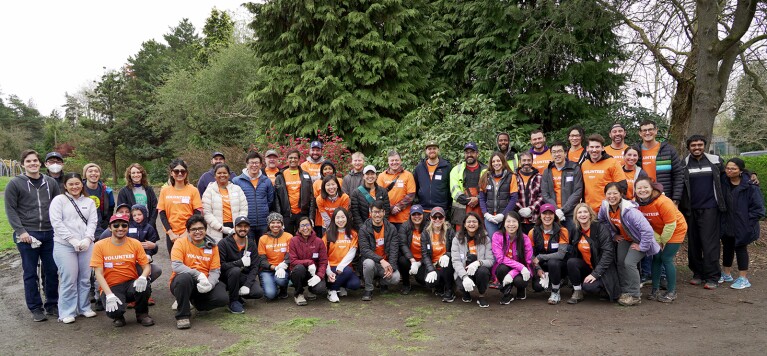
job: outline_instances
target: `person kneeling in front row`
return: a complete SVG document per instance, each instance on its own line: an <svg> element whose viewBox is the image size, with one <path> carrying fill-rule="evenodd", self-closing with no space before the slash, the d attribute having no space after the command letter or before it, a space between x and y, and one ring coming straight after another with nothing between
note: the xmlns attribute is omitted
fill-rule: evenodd
<svg viewBox="0 0 767 356"><path fill-rule="evenodd" d="M380 278L381 284L390 286L399 284L400 274L397 268L397 263L399 247L398 229L384 218L385 210L383 201L377 200L370 204L370 218L360 227L359 236L360 253L363 264L363 273L365 288L362 299L364 301L371 301L373 292L375 278Z"/></svg>
<svg viewBox="0 0 767 356"><path fill-rule="evenodd" d="M223 278L221 282L225 284L229 298L229 311L236 314L244 313L243 298L252 299L260 299L263 295L263 291L258 280L258 267L260 263L256 241L248 237L250 226L247 216L240 216L234 220L234 233L226 236L218 242L218 247Z"/></svg>
<svg viewBox="0 0 767 356"><path fill-rule="evenodd" d="M299 228L296 235L289 241L290 269L290 279L295 290L294 299L297 305L302 306L307 304L306 298L303 294L306 285L310 293L310 299L316 299L316 295L321 295L327 292L326 284L324 279L326 272L328 261L327 249L325 243L317 236L315 232L310 226L313 222L307 217L301 217L299 220Z"/></svg>
<svg viewBox="0 0 767 356"><path fill-rule="evenodd" d="M190 301L198 311L205 311L226 306L229 299L224 284L218 283L221 270L220 257L218 249L213 239L206 235L207 224L201 215L193 215L186 221L186 228L189 233L188 237L178 239L173 246L171 254L171 265L172 271L170 288L178 304L178 309L175 316L178 329L187 329L191 327L190 318L191 314L190 307Z"/></svg>

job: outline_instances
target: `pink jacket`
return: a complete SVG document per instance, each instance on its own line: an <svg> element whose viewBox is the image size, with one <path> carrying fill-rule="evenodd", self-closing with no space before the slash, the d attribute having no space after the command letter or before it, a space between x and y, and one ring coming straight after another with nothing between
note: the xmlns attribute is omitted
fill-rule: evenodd
<svg viewBox="0 0 767 356"><path fill-rule="evenodd" d="M522 234L525 246L525 264L519 262L519 256L516 255L516 241L510 241L510 248L513 252L514 259L505 256L508 249L504 249L504 239L502 233L500 231L493 233L492 240L492 251L495 258L495 263L492 269L492 275L495 275L496 268L501 264L505 264L511 268L510 274L512 278L521 273L522 269L526 266L531 272L532 252L532 246L530 240L527 235Z"/></svg>

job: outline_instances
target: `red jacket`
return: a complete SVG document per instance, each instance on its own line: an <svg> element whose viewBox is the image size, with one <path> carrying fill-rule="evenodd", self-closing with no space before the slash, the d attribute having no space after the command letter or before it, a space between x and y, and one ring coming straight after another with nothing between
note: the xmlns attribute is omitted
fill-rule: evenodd
<svg viewBox="0 0 767 356"><path fill-rule="evenodd" d="M312 264L315 264L317 268L316 275L324 279L328 261L327 248L321 239L317 237L313 231L311 235L306 241L300 234L295 235L289 242L290 270L294 270L295 266L302 265L307 267Z"/></svg>

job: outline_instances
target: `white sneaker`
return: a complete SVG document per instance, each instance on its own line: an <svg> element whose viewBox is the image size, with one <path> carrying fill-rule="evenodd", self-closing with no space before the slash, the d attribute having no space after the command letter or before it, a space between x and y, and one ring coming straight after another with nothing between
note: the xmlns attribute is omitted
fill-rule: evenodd
<svg viewBox="0 0 767 356"><path fill-rule="evenodd" d="M85 311L82 315L87 318L91 318L97 316L97 314L96 312L92 310L87 310L89 311Z"/></svg>
<svg viewBox="0 0 767 356"><path fill-rule="evenodd" d="M331 302L333 303L337 303L340 301L337 294L338 294L337 291L330 290L328 293L327 299Z"/></svg>
<svg viewBox="0 0 767 356"><path fill-rule="evenodd" d="M178 308L178 302L176 301L175 300L171 307L172 310L177 310Z"/></svg>
<svg viewBox="0 0 767 356"><path fill-rule="evenodd" d="M348 294L346 289L342 287L337 293L339 297L346 297Z"/></svg>
<svg viewBox="0 0 767 356"><path fill-rule="evenodd" d="M65 324L68 324L76 322L75 321L75 317L66 317L60 320Z"/></svg>

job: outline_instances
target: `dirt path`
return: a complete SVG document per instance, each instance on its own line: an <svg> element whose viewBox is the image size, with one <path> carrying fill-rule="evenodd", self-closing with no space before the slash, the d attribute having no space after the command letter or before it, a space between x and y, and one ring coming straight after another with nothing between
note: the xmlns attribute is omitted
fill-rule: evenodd
<svg viewBox="0 0 767 356"><path fill-rule="evenodd" d="M330 304L323 296L305 307L298 307L289 299L272 303L249 301L244 315L233 315L222 309L193 317L191 330L176 331L171 306L172 298L168 290L169 263L166 251L162 249L157 259L166 272L153 286L156 305L149 311L158 324L147 329L134 323L132 311L127 314L128 326L116 330L102 313L93 319L78 318L76 324L66 325L52 321L33 323L24 303L19 256L13 253L0 257L0 355L100 355L105 353L121 355L296 354L318 355L337 354L430 354L434 355L523 353L530 354L676 354L693 355L716 354L763 355L767 344L764 332L767 327L767 275L762 268L752 271L752 288L741 291L726 288L710 291L688 285L689 272L680 267L679 300L669 305L644 300L640 306L628 308L599 301L592 297L577 305L546 305L547 294L528 294L528 299L501 306L498 291L489 290L490 309L479 309L475 303L443 303L422 289L408 296L376 294L372 302L361 302L357 291L337 304ZM570 289L564 289L562 297L569 297Z"/></svg>

